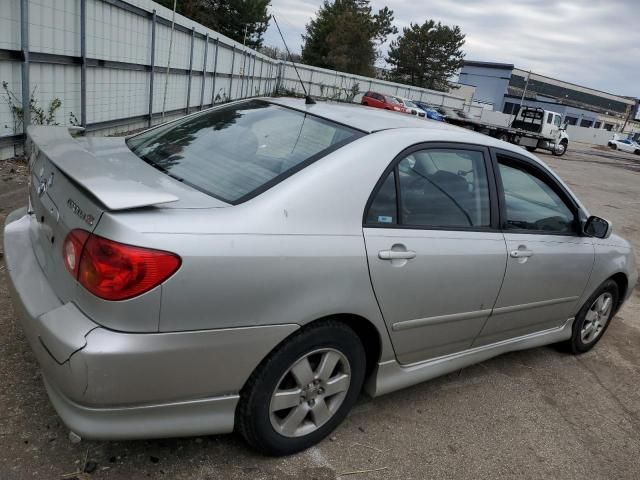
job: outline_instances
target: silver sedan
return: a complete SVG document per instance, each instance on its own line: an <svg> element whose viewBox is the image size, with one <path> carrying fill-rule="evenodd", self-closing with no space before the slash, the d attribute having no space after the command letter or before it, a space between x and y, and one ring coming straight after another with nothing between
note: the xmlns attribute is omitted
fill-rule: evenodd
<svg viewBox="0 0 640 480"><path fill-rule="evenodd" d="M256 449L275 455L297 452L323 439L344 419L362 390L374 397L421 382L509 351L562 342L570 353L581 354L596 345L638 279L630 244L612 233L609 222L590 214L564 183L536 157L515 146L446 124L354 106L325 103L306 105L299 99L256 99L231 103L191 115L127 138L71 137L64 127L30 127L29 134L31 181L28 206L9 215L5 228L5 255L17 314L41 367L48 396L74 439L126 439L238 432Z"/></svg>

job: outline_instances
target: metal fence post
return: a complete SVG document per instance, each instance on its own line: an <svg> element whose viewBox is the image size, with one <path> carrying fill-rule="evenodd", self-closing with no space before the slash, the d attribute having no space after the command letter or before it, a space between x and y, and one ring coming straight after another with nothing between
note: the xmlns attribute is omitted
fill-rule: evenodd
<svg viewBox="0 0 640 480"><path fill-rule="evenodd" d="M308 91L309 95L312 95L313 81L312 83L314 71L312 69L310 72L309 87Z"/></svg>
<svg viewBox="0 0 640 480"><path fill-rule="evenodd" d="M194 49L195 31L195 27L193 27L191 32L190 53L190 59L188 75L187 101L186 104L186 113L189 113L190 102L191 88L193 68L193 57Z"/></svg>
<svg viewBox="0 0 640 480"><path fill-rule="evenodd" d="M205 43L204 56L202 76L201 90L200 101L200 110L204 109L203 108L204 94L206 79L207 61L209 37L208 32L205 37Z"/></svg>
<svg viewBox="0 0 640 480"><path fill-rule="evenodd" d="M250 92L249 90L250 95L248 96L252 97L255 96L254 86L255 80L255 72L257 57L254 53L253 59L253 63L251 77L251 83Z"/></svg>
<svg viewBox="0 0 640 480"><path fill-rule="evenodd" d="M246 61L247 57L246 52L244 49L242 52L243 57L243 61L242 66L240 73L240 97L238 98L244 98L245 94L244 86L246 74Z"/></svg>
<svg viewBox="0 0 640 480"><path fill-rule="evenodd" d="M21 0L21 15L20 19L21 23L21 47L23 56L22 71L22 93L23 121L23 131L26 136L28 126L30 122L30 97L29 60L29 44L28 33L29 27L28 20L29 16L28 7L28 0Z"/></svg>
<svg viewBox="0 0 640 480"><path fill-rule="evenodd" d="M229 91L229 95L228 99L232 101L232 89L234 72L235 58L235 45L233 45L232 48L232 61L230 78Z"/></svg>
<svg viewBox="0 0 640 480"><path fill-rule="evenodd" d="M213 73L212 96L212 102L211 100L212 107L215 103L215 98L216 92L215 90L216 86L217 66L218 60L219 40L217 37L215 40L215 47L214 64Z"/></svg>
<svg viewBox="0 0 640 480"><path fill-rule="evenodd" d="M284 74L284 68L285 64L286 63L282 62L278 64L278 69L276 82L275 93L277 94L280 90L282 87L283 78Z"/></svg>
<svg viewBox="0 0 640 480"><path fill-rule="evenodd" d="M86 128L87 122L87 103L86 96L87 82L86 47L86 0L80 0L80 39L81 61L81 83L80 87L81 99L81 125Z"/></svg>
<svg viewBox="0 0 640 480"><path fill-rule="evenodd" d="M258 89L258 94L261 95L262 93L262 83L263 79L262 74L263 76L264 59L261 59L261 63L259 76Z"/></svg>
<svg viewBox="0 0 640 480"><path fill-rule="evenodd" d="M148 125L150 127L152 126L153 108L154 82L155 56L156 28L157 18L156 11L154 8L152 16L151 49L150 68L149 91L149 104L148 108L149 112Z"/></svg>

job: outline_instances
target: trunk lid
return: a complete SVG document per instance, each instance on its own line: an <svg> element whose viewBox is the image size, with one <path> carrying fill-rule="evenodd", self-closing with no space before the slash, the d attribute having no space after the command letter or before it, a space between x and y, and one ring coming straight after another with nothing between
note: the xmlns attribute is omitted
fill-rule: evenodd
<svg viewBox="0 0 640 480"><path fill-rule="evenodd" d="M63 243L69 231L77 228L93 232L104 211L118 211L145 208L214 208L228 205L178 182L147 164L130 152L123 138L85 138L80 140L73 138L65 127L49 127L31 126L28 131L30 163L29 210L32 215L31 230L31 239L36 257L56 294L65 302L75 297L76 280L65 270L62 253Z"/></svg>

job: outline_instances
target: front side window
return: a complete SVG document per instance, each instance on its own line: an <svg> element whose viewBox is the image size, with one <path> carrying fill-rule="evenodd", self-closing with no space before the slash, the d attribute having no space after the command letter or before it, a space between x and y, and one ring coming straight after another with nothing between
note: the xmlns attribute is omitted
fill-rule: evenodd
<svg viewBox="0 0 640 480"><path fill-rule="evenodd" d="M398 224L426 228L481 228L490 226L490 208L489 193L483 153L478 151L455 149L431 149L417 151L401 159L377 193L372 202L365 222L370 225ZM391 205L392 201L397 201L397 213ZM395 192L395 176L396 174L399 192Z"/></svg>
<svg viewBox="0 0 640 480"><path fill-rule="evenodd" d="M240 203L265 188L276 183L307 164L321 157L337 147L359 137L362 133L344 126L295 110L258 100L252 100L210 110L148 131L128 139L127 144L134 154L153 166L173 177L205 193L232 204Z"/></svg>
<svg viewBox="0 0 640 480"><path fill-rule="evenodd" d="M544 180L513 163L499 157L499 170L503 186L506 211L506 228L514 230L525 230L540 233L567 234L573 234L575 230L574 215L572 211L557 193Z"/></svg>
<svg viewBox="0 0 640 480"><path fill-rule="evenodd" d="M554 118L554 125L558 127L562 126L561 125L561 117L559 115L555 115Z"/></svg>

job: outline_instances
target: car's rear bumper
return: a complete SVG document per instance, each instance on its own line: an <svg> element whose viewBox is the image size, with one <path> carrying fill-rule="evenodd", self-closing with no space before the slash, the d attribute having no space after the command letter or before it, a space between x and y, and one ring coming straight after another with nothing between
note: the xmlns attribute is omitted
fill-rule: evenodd
<svg viewBox="0 0 640 480"><path fill-rule="evenodd" d="M101 327L79 310L73 302L63 303L55 294L34 255L29 234L30 217L23 209L8 215L4 236L4 249L10 288L17 316L41 367L49 396L60 417L71 430L85 438L106 439L143 438L222 433L233 431L235 410L241 388L253 370L272 349L299 326L292 324L269 326L144 334L117 332Z"/></svg>

